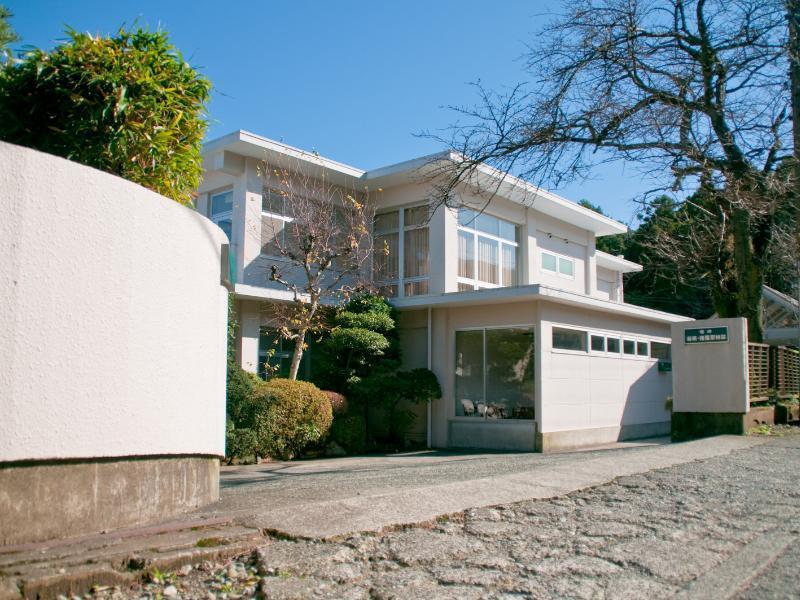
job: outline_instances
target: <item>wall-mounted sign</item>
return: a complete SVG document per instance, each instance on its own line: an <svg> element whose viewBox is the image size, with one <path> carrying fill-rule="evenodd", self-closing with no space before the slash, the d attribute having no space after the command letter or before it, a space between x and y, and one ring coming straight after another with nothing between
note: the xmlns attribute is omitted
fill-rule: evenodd
<svg viewBox="0 0 800 600"><path fill-rule="evenodd" d="M721 326L719 327L693 328L684 330L684 344L725 343L729 342L728 333L728 326Z"/></svg>

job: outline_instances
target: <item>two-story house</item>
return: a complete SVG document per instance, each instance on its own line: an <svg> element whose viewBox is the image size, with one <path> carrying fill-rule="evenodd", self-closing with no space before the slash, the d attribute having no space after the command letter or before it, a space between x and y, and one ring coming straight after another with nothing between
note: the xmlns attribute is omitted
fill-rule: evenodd
<svg viewBox="0 0 800 600"><path fill-rule="evenodd" d="M239 130L210 142L204 148L205 172L197 207L229 235L236 273L235 294L238 327L237 356L244 368L257 372L272 341L265 309L272 303L287 301L290 294L268 282L269 255L265 255L266 224L285 218L265 194L262 163L324 170L331 181L353 188L379 189L373 235L376 245L389 248L389 255L378 255L380 283L400 312L400 334L405 366L432 368L443 388L443 396L419 412L416 432L433 447L473 447L543 451L669 434L670 414L666 402L671 393L670 324L687 318L624 303L623 274L642 269L638 264L596 250L596 238L626 232L625 225L527 183L485 167L457 190L458 207L439 206L429 215L436 166L453 158L447 153L425 157L367 172ZM290 348L280 347L272 360L288 359ZM302 370L314 368L312 349ZM484 189L495 192L488 205Z"/></svg>

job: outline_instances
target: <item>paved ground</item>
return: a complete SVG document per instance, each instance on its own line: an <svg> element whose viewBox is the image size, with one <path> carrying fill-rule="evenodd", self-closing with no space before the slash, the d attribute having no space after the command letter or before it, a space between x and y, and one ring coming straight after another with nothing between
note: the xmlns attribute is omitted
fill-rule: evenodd
<svg viewBox="0 0 800 600"><path fill-rule="evenodd" d="M800 435L791 435L725 455L622 478L611 483L561 497L472 510L426 525L380 534L360 534L333 543L274 539L240 564L232 563L220 573L194 572L174 580L175 592L204 597L207 593L250 594L259 590L268 598L664 598L679 596L695 598L800 598L800 478L796 477L800 458ZM131 597L155 592L157 587L132 590Z"/></svg>
<svg viewBox="0 0 800 600"><path fill-rule="evenodd" d="M326 541L267 535L246 524L254 517L243 508L240 517L219 526L219 538L208 538L213 525L132 538L118 542L112 539L44 550L36 559L0 555L0 571L17 569L17 583L6 587L10 597L16 584L30 594L52 594L58 579L86 570L73 584L116 582L118 587L99 587L83 597L114 598L168 597L237 598L261 594L267 598L761 598L800 598L800 479L796 475L800 452L800 434L777 438L716 438L694 443L559 455L436 455L273 465L229 470L220 507L261 496L260 514L270 513L269 500L276 498L275 515L299 501L300 513L315 523L348 521L353 516L335 511L359 500L358 490L366 491L365 500L372 505L386 497L405 497L408 514L418 514L416 494L429 509L432 474L443 479L440 489L448 497L456 490L478 489L477 506L486 495L486 482L499 482L495 497L508 496L508 484L518 482L525 493L538 489L530 481L558 477L565 488L594 478L609 482L566 494L544 485L547 496L485 508L473 508L421 524L333 538ZM137 585L138 569L148 570L156 581ZM66 574L53 575L58 560L64 561ZM447 502L469 503L476 499L447 497Z"/></svg>
<svg viewBox="0 0 800 600"><path fill-rule="evenodd" d="M326 538L344 535L356 531L378 531L387 526L416 523L479 506L488 506L537 498L546 498L611 481L617 477L713 456L758 443L757 439L723 435L712 442L706 440L670 445L664 439L638 444L616 444L610 449L564 454L458 454L434 452L405 455L280 463L224 469L221 503L203 510L208 516L235 515L239 524L296 537Z"/></svg>

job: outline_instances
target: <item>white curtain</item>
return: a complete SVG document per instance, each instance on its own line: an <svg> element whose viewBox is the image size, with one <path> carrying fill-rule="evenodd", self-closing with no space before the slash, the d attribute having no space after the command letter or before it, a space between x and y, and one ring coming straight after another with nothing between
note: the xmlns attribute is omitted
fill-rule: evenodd
<svg viewBox="0 0 800 600"><path fill-rule="evenodd" d="M427 276L429 273L429 244L428 227L423 228L411 229L404 231L404 277L414 277Z"/></svg>
<svg viewBox="0 0 800 600"><path fill-rule="evenodd" d="M478 280L486 283L499 284L498 275L498 241L485 238L478 236Z"/></svg>
<svg viewBox="0 0 800 600"><path fill-rule="evenodd" d="M471 279L474 279L474 238L472 233L462 231L458 231L458 276Z"/></svg>
<svg viewBox="0 0 800 600"><path fill-rule="evenodd" d="M375 278L380 281L390 281L398 279L399 273L399 254L398 249L399 233L391 233L389 234L375 236L373 260ZM385 253L388 248L388 254Z"/></svg>
<svg viewBox="0 0 800 600"><path fill-rule="evenodd" d="M503 267L502 276L502 286L512 286L516 285L516 254L517 248L503 243L502 250L503 259L502 263Z"/></svg>

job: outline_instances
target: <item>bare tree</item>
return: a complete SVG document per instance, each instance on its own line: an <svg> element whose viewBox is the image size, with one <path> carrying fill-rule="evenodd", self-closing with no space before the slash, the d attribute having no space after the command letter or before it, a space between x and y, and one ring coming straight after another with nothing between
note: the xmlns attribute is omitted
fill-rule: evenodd
<svg viewBox="0 0 800 600"><path fill-rule="evenodd" d="M323 308L345 301L352 292L368 286L372 249L371 230L374 212L367 189L357 189L333 182L330 174L324 168L310 169L298 161L290 167L263 163L260 167L263 182L263 203L265 212L261 220L261 241L264 254L269 255L268 279L292 293L289 304L275 304L272 315L281 337L294 342L289 378L296 379L303 354L307 347L306 336L324 328Z"/></svg>
<svg viewBox="0 0 800 600"><path fill-rule="evenodd" d="M440 202L451 202L458 184L475 176L482 162L541 184L555 185L586 176L596 164L618 160L630 161L655 180L653 192L669 189L688 193L702 190L702 222L694 233L704 252L718 252L714 257L702 256L716 309L721 316L748 316L751 340L762 340L761 295L763 261L771 249L774 214L790 197L788 190L797 185L798 132L792 143L792 115L797 113L797 62L790 71L789 22L797 23L797 0L668 0L573 0L562 15L542 31L527 55L532 81L499 95L478 86L482 101L477 108L459 110L468 123L454 127L448 142L463 158L451 167L438 191Z"/></svg>

